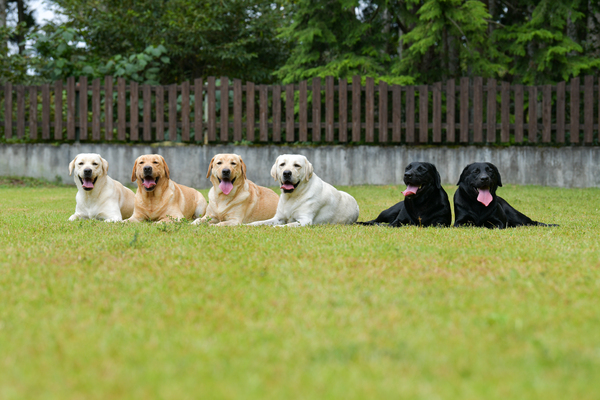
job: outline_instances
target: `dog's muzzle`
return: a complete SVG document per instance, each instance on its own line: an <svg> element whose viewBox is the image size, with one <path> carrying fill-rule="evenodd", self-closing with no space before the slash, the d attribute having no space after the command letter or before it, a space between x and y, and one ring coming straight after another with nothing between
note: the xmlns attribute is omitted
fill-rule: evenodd
<svg viewBox="0 0 600 400"><path fill-rule="evenodd" d="M159 177L154 178L151 176L146 175L145 177L144 175L143 181L142 183L146 191L153 191L155 188L159 180ZM143 169L146 170L146 168Z"/></svg>
<svg viewBox="0 0 600 400"><path fill-rule="evenodd" d="M85 170L84 172L84 176L82 179L79 175L79 179L84 190L89 191L93 190L95 184L98 178L97 177L93 179L91 176L91 172L88 177L87 175L88 175Z"/></svg>
<svg viewBox="0 0 600 400"><path fill-rule="evenodd" d="M229 173L225 174L225 171L223 171L222 178L218 178L219 182L219 187L224 194L227 195L231 192L233 188L233 183L236 181L237 177L230 181L230 175Z"/></svg>

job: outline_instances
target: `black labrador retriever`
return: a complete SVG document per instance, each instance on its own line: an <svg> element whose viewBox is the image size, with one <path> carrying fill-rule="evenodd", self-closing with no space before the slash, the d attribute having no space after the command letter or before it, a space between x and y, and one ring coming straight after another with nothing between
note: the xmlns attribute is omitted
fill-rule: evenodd
<svg viewBox="0 0 600 400"><path fill-rule="evenodd" d="M404 179L407 189L403 192L405 199L386 210L382 211L375 220L357 223L364 225L376 225L387 222L389 226L398 227L404 225L413 225L426 227L433 226L450 226L452 220L450 203L447 194L442 187L439 173L433 164L424 162L412 162L405 169Z"/></svg>
<svg viewBox="0 0 600 400"><path fill-rule="evenodd" d="M458 184L458 188L454 195L455 227L470 225L481 227L504 229L508 227L527 226L554 226L535 221L513 208L503 199L496 195L497 188L502 186L501 177L496 166L488 162L469 164L462 172Z"/></svg>

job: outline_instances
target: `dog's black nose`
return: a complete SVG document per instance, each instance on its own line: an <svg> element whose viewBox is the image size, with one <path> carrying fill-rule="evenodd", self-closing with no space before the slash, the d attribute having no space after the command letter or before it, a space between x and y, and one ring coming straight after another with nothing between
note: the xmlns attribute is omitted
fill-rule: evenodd
<svg viewBox="0 0 600 400"><path fill-rule="evenodd" d="M288 170L287 170L283 172L283 177L287 179L290 179L292 176L292 172Z"/></svg>
<svg viewBox="0 0 600 400"><path fill-rule="evenodd" d="M226 168L222 170L222 176L226 178L230 176L231 170L227 168Z"/></svg>
<svg viewBox="0 0 600 400"><path fill-rule="evenodd" d="M408 179L412 178L413 174L412 176L412 173L405 173L404 175L404 179Z"/></svg>
<svg viewBox="0 0 600 400"><path fill-rule="evenodd" d="M489 183L490 179L489 176L483 175L485 176L483 176L480 178L483 183Z"/></svg>
<svg viewBox="0 0 600 400"><path fill-rule="evenodd" d="M152 167L150 166L145 166L143 169L144 174L147 175L151 175L152 173Z"/></svg>
<svg viewBox="0 0 600 400"><path fill-rule="evenodd" d="M87 177L91 177L92 175L92 170L91 168L87 168L82 172L84 172L84 176Z"/></svg>

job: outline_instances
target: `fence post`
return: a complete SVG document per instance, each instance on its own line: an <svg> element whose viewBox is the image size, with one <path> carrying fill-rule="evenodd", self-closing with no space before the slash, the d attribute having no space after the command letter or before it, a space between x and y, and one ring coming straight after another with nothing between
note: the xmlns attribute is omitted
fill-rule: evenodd
<svg viewBox="0 0 600 400"><path fill-rule="evenodd" d="M543 88L542 111L542 121L543 125L542 136L542 142L547 143L551 142L551 110L552 94L552 90L551 85L544 85Z"/></svg>
<svg viewBox="0 0 600 400"><path fill-rule="evenodd" d="M246 85L246 140L252 142L255 140L255 84L252 82L247 82Z"/></svg>
<svg viewBox="0 0 600 400"><path fill-rule="evenodd" d="M12 83L8 82L5 85L5 122L5 138L8 139L12 138Z"/></svg>
<svg viewBox="0 0 600 400"><path fill-rule="evenodd" d="M484 141L483 138L483 77L474 77L473 80L473 143L481 143Z"/></svg>
<svg viewBox="0 0 600 400"><path fill-rule="evenodd" d="M584 143L592 143L593 139L593 106L594 101L593 97L594 87L594 81L593 76L587 75L584 79Z"/></svg>
<svg viewBox="0 0 600 400"><path fill-rule="evenodd" d="M506 143L510 141L510 103L510 82L502 82L501 95L501 142Z"/></svg>
<svg viewBox="0 0 600 400"><path fill-rule="evenodd" d="M446 82L446 107L447 105L446 114L446 141L449 143L455 143L455 123L456 95L455 80L451 79Z"/></svg>
<svg viewBox="0 0 600 400"><path fill-rule="evenodd" d="M197 78L194 82L194 136L196 142L202 142L203 140L203 80L202 78ZM241 92L240 97L241 99ZM157 94L158 97L158 91Z"/></svg>
<svg viewBox="0 0 600 400"><path fill-rule="evenodd" d="M208 141L216 141L216 84L214 75L207 78L207 99L208 105L207 126L207 133Z"/></svg>
<svg viewBox="0 0 600 400"><path fill-rule="evenodd" d="M497 110L496 89L497 83L495 79L488 79L487 82L488 91L487 96L487 143L496 143L496 120Z"/></svg>
<svg viewBox="0 0 600 400"><path fill-rule="evenodd" d="M242 140L242 81L239 79L234 79L233 88L233 112L234 116L233 129L233 139L236 143Z"/></svg>
<svg viewBox="0 0 600 400"><path fill-rule="evenodd" d="M312 81L312 98L313 102L312 107L312 142L319 142L321 139L321 78L315 77Z"/></svg>
<svg viewBox="0 0 600 400"><path fill-rule="evenodd" d="M228 77L222 76L220 78L221 109L220 112L220 138L221 142L226 143L229 141L229 81Z"/></svg>
<svg viewBox="0 0 600 400"><path fill-rule="evenodd" d="M325 135L325 142L334 142L334 76L328 76L324 79L326 80L325 95L326 120Z"/></svg>
<svg viewBox="0 0 600 400"><path fill-rule="evenodd" d="M304 142L308 141L308 122L307 97L308 85L306 80L302 80L299 85L299 141Z"/></svg>
<svg viewBox="0 0 600 400"><path fill-rule="evenodd" d="M117 99L118 117L117 134L118 140L123 141L126 139L126 101L126 83L124 78L119 77L117 81Z"/></svg>
<svg viewBox="0 0 600 400"><path fill-rule="evenodd" d="M138 82L130 81L130 141L139 141L139 86Z"/></svg>
<svg viewBox="0 0 600 400"><path fill-rule="evenodd" d="M366 125L365 136L365 141L368 143L372 143L374 140L374 79L371 77L366 77L365 92L365 121Z"/></svg>
<svg viewBox="0 0 600 400"><path fill-rule="evenodd" d="M579 121L580 117L580 113L579 109L580 105L580 78L576 77L571 80L571 110L570 133L570 143L578 143L579 141L580 125Z"/></svg>
<svg viewBox="0 0 600 400"><path fill-rule="evenodd" d="M88 120L88 88L87 77L79 77L79 140L87 140Z"/></svg>
<svg viewBox="0 0 600 400"><path fill-rule="evenodd" d="M50 114L51 110L50 99L50 84L41 84L42 98L42 139L50 139Z"/></svg>
<svg viewBox="0 0 600 400"><path fill-rule="evenodd" d="M295 131L294 127L295 123L294 106L294 84L287 84L286 87L286 142L293 142L295 139Z"/></svg>
<svg viewBox="0 0 600 400"><path fill-rule="evenodd" d="M98 78L93 80L92 85L92 140L100 140L100 107L101 109L100 100L100 79Z"/></svg>
<svg viewBox="0 0 600 400"><path fill-rule="evenodd" d="M556 143L565 143L565 114L566 82L563 81L558 83L556 88L557 92L556 99Z"/></svg>
<svg viewBox="0 0 600 400"><path fill-rule="evenodd" d="M114 120L113 109L113 76L105 76L105 89L104 93L105 101L105 138L108 142L113 140L113 124Z"/></svg>
<svg viewBox="0 0 600 400"><path fill-rule="evenodd" d="M384 81L380 79L379 86L379 143L388 143L388 84Z"/></svg>
<svg viewBox="0 0 600 400"><path fill-rule="evenodd" d="M181 138L182 142L189 142L190 138L190 85L189 81L184 81L181 86L181 94L182 98L181 105Z"/></svg>
<svg viewBox="0 0 600 400"><path fill-rule="evenodd" d="M62 80L59 80L54 83L54 98L55 110L54 133L54 140L62 140L63 115L62 103L63 99L63 84Z"/></svg>
<svg viewBox="0 0 600 400"><path fill-rule="evenodd" d="M352 142L360 142L361 138L361 93L362 89L361 84L361 80L360 76L353 76L352 79Z"/></svg>
<svg viewBox="0 0 600 400"><path fill-rule="evenodd" d="M428 113L428 103L429 105L428 96L428 85L421 85L419 89L419 142L424 144L428 142L428 124L429 120Z"/></svg>

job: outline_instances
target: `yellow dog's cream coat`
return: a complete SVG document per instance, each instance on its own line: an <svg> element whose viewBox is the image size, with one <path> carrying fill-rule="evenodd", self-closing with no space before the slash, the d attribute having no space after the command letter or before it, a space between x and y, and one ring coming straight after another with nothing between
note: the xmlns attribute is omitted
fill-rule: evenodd
<svg viewBox="0 0 600 400"><path fill-rule="evenodd" d="M358 219L359 208L355 199L347 193L338 190L329 184L323 181L314 173L312 164L303 155L289 155L285 154L278 157L271 170L272 177L280 183L283 192L280 197L276 214L273 218L263 221L255 222L247 225L282 225L295 227L316 224L352 224Z"/></svg>
<svg viewBox="0 0 600 400"><path fill-rule="evenodd" d="M92 153L80 153L69 163L69 175L74 175L74 180L78 190L76 197L76 211L68 220L72 221L78 219L97 219L109 222L118 221L128 218L133 214L134 206L134 195L133 191L125 187L119 182L112 179L108 176L108 162L98 154Z"/></svg>

